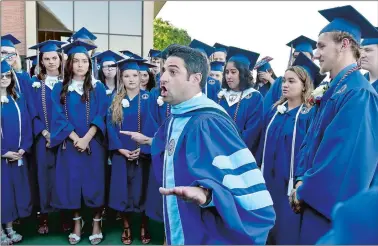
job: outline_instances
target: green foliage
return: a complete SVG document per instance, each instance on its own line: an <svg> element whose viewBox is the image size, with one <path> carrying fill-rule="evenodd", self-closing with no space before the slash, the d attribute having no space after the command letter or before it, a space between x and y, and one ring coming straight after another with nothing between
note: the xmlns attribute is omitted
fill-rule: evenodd
<svg viewBox="0 0 378 246"><path fill-rule="evenodd" d="M170 23L167 21L162 20L161 18L156 18L153 23L154 27L154 49L162 50L164 49L171 44L176 44L187 45L191 42L191 38L188 34L186 30L178 28L174 26Z"/></svg>

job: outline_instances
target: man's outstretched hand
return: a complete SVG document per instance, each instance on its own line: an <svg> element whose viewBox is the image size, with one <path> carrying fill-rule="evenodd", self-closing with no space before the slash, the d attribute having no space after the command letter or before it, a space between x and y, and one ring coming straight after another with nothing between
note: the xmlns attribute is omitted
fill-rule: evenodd
<svg viewBox="0 0 378 246"><path fill-rule="evenodd" d="M131 139L142 145L151 145L152 143L152 138L150 138L142 134L137 132L125 131L120 131L120 133L131 137Z"/></svg>
<svg viewBox="0 0 378 246"><path fill-rule="evenodd" d="M199 205L203 205L206 203L208 195L209 195L209 191L205 189L200 187L184 186L179 186L171 189L167 189L162 187L159 188L159 192L163 195L174 195L186 201L190 202L194 202Z"/></svg>

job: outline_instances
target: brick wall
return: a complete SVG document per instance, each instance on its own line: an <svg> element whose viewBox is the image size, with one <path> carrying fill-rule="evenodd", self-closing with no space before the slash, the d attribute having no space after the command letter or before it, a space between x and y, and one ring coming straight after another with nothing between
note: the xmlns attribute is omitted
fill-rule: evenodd
<svg viewBox="0 0 378 246"><path fill-rule="evenodd" d="M16 47L20 53L20 55L26 55L26 39L25 34L26 36L25 23L25 2L16 0L7 0L3 1L0 1L1 7L1 36L9 33L11 34L21 41L21 44L16 45Z"/></svg>

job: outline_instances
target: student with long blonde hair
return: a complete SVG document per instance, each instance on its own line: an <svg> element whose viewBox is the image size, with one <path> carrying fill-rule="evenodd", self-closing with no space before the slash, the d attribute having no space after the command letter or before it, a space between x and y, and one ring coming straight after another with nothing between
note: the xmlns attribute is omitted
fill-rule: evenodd
<svg viewBox="0 0 378 246"><path fill-rule="evenodd" d="M107 127L109 139L109 149L112 153L112 169L110 185L110 191L109 206L122 214L124 229L121 238L123 244L128 245L132 243L131 221L130 213L134 212L138 213L142 213L142 220L140 232L140 238L143 244L148 244L151 239L147 229L148 222L148 218L145 214L145 205L148 181L151 159L149 155L150 151L149 147L145 146L140 146L128 136L120 134L120 131L129 131L142 132L150 137L153 134L148 132L156 128L147 125L149 92L140 89L140 67L143 60L137 59L127 59L118 63L120 70L119 90L112 103L107 118Z"/></svg>

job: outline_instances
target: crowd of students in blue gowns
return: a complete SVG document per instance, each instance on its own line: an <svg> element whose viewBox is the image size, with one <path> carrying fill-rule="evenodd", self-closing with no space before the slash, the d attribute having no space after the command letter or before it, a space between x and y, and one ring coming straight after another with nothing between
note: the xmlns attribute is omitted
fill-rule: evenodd
<svg viewBox="0 0 378 246"><path fill-rule="evenodd" d="M132 244L130 213L141 213L145 232L140 238L145 245L151 240L146 223L149 219L164 222L162 195L157 191L162 184L160 160L153 160L150 146L140 145L119 131L139 132L150 137L162 132L172 111L172 106L161 100L159 84L160 74L150 72L166 59L164 51L150 50L149 61L129 51L116 52L108 50L94 55L90 76L81 81L73 80L74 72L61 64L57 76L31 76L25 72L16 70L7 62L14 54L3 57L2 51L1 78L7 74L13 75L5 96L1 95L1 169L2 243L17 243L23 238L12 228L16 221L31 215L33 206L37 206L41 216L38 233L48 234L48 212L65 211L61 220L68 232L74 227L66 219L83 224L80 212L83 204L94 211L93 222L101 222L104 208L116 210L124 220L124 230L121 240L124 244ZM258 61L259 53L218 44L211 46L195 39L188 46L199 50L208 58L210 71L222 73L222 82L209 76L202 92L228 114L233 121L241 138L252 153L263 174L275 211L275 224L268 235L267 244L314 244L321 238L320 243L377 243L377 237L369 236L361 242L355 237L364 237L362 228L343 228L348 223L363 223L356 220L366 212L377 219L376 208L350 212L360 203L355 199L347 200L357 194L370 206L377 203L377 179L378 145L378 81L371 82L369 73L362 75L357 64L349 65L328 83L320 73L320 69L313 61L316 42L302 35L287 44L291 49L290 65L284 75L277 78L267 58ZM33 62L40 67L44 52L56 52L62 60L66 54L71 63L75 54L87 54L97 46L84 40L95 42L96 37L83 27L71 37L69 43L52 40L46 41L29 48L38 50ZM311 104L304 100L294 108L290 108L282 89L288 80L286 72L296 72L293 67L301 68L310 82L305 89L308 95L318 86L326 86L327 90L319 103ZM340 19L339 13L360 14L353 9L346 7L326 14L331 23L321 32L344 29L348 16ZM352 36L363 46L378 45L378 34L365 31L370 25L361 21ZM305 201L308 206L300 213L294 213L288 198L298 181L304 182L297 190L297 198ZM245 64L250 69L236 87L228 83L229 71ZM193 132L193 144L210 152L217 139L201 139L201 132ZM140 87L139 72L149 72L155 86L150 90ZM15 48L20 42L10 34L1 37L1 46ZM91 234L90 243L97 244L103 240L101 228ZM256 70L259 84L247 83L252 70ZM72 231L69 237L71 244L77 244L82 236ZM226 222L248 219L236 216L237 210L234 217L223 217ZM228 235L214 235L214 243L221 243ZM377 225L377 221L368 220L363 222L368 229ZM195 228L196 221L185 221L185 228ZM206 161L199 158L190 163L194 166ZM197 244L196 233L192 233L190 243ZM194 207L185 216L190 217L190 213L197 213L200 208ZM259 220L252 220L251 225L260 229ZM16 161L3 155L7 153L17 156ZM333 156L335 148L346 154ZM214 60L214 53L221 54L222 59ZM104 71L114 71L111 79ZM185 166L180 174L185 181ZM335 22L329 15L339 16ZM67 210L76 211L73 216ZM36 175L38 186L33 182ZM255 241L263 244L266 240ZM220 198L220 203L228 203ZM319 184L329 182L327 186Z"/></svg>

